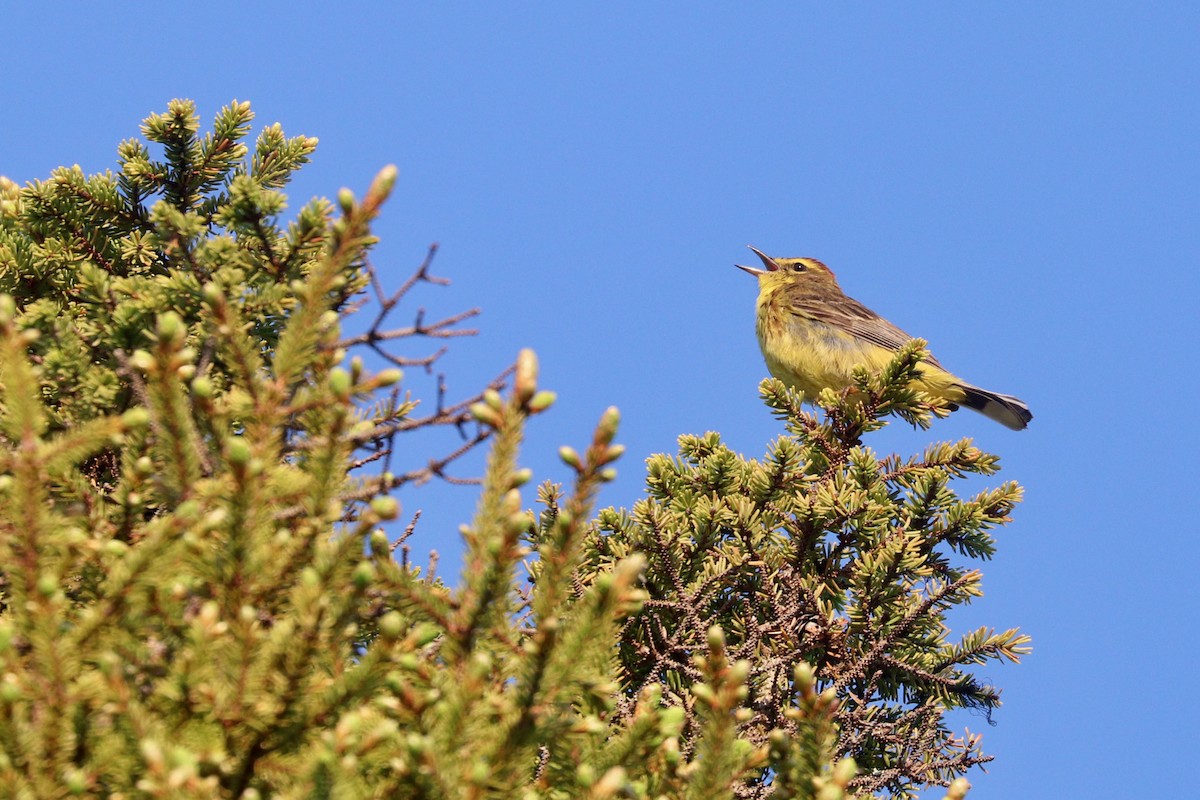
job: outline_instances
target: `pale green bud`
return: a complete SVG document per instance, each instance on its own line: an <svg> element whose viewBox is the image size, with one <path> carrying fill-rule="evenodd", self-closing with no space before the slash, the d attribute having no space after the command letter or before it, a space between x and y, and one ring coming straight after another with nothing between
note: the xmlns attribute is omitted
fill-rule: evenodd
<svg viewBox="0 0 1200 800"><path fill-rule="evenodd" d="M375 497L371 502L370 507L373 512L383 520L394 520L399 516L400 508L400 503L393 497L389 496Z"/></svg>
<svg viewBox="0 0 1200 800"><path fill-rule="evenodd" d="M536 414L544 411L550 407L557 399L557 395L554 391L544 390L536 393L530 400L527 405L530 412Z"/></svg>
<svg viewBox="0 0 1200 800"><path fill-rule="evenodd" d="M558 454L561 460L567 465L578 471L582 469L582 464L579 455L575 449L566 445L559 447Z"/></svg>

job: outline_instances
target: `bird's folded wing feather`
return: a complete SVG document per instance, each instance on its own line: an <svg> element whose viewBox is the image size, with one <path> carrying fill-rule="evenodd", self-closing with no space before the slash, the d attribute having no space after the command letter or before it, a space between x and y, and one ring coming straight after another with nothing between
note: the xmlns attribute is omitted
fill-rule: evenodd
<svg viewBox="0 0 1200 800"><path fill-rule="evenodd" d="M898 350L914 338L854 299L847 297L839 298L834 304L819 298L791 298L791 312L797 316L806 317L829 325L864 340L893 351ZM924 360L941 369L940 363L930 355Z"/></svg>

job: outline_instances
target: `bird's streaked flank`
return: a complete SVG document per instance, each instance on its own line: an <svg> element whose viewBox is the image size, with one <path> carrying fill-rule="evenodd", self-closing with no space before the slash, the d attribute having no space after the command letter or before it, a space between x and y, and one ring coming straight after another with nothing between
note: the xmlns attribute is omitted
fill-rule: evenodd
<svg viewBox="0 0 1200 800"><path fill-rule="evenodd" d="M756 334L770 374L812 399L825 387L840 391L853 385L853 368L861 365L873 370L881 370L912 337L855 300L844 294L829 267L813 258L773 258L752 247L766 269L735 265L758 278ZM1029 409L1019 398L983 390L951 374L931 355L923 361L918 388L925 393L974 410L1014 430L1024 429L1033 417Z"/></svg>

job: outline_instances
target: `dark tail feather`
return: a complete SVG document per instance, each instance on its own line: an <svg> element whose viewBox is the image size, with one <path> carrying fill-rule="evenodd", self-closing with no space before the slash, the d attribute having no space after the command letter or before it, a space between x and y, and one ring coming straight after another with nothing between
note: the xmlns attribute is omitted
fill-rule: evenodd
<svg viewBox="0 0 1200 800"><path fill-rule="evenodd" d="M964 384L960 386L967 396L960 404L973 409L1013 430L1023 430L1034 416L1024 402L1012 396L995 393Z"/></svg>

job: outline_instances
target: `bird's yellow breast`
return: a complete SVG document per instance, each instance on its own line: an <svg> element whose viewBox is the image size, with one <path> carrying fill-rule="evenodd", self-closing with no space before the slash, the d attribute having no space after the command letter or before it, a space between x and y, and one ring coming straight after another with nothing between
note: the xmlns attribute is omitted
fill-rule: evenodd
<svg viewBox="0 0 1200 800"><path fill-rule="evenodd" d="M827 387L839 392L853 385L853 370L860 365L876 372L888 364L895 355L893 351L858 337L827 323L796 313L781 288L762 280L757 304L756 334L770 374L803 393L810 400ZM931 364L925 364L920 387L925 392L953 401L960 401L964 396L953 375Z"/></svg>

